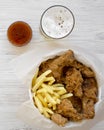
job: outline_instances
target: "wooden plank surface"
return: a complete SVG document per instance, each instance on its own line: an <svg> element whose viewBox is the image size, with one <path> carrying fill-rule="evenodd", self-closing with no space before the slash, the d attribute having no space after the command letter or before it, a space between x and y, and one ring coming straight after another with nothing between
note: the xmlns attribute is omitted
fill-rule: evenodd
<svg viewBox="0 0 104 130"><path fill-rule="evenodd" d="M39 27L40 17L43 11L50 6L53 5L59 4L64 5L71 9L75 16L75 18L76 22L75 27L71 35L64 39L62 40L66 40L69 41L69 44L72 43L83 47L89 49L97 54L97 53L102 54L104 54L104 0L43 0L0 0L0 130L34 130L31 127L19 120L16 116L16 112L19 106L25 101L29 99L28 94L28 89L21 83L19 81L13 72L8 65L8 62L14 58L30 50L34 47L40 42L47 40L40 34ZM32 28L33 32L33 36L32 40L30 44L24 47L20 48L12 46L8 41L6 35L8 26L13 22L18 20L21 20L26 22L29 23ZM104 121L103 121L91 129L95 130L103 130L104 128Z"/></svg>

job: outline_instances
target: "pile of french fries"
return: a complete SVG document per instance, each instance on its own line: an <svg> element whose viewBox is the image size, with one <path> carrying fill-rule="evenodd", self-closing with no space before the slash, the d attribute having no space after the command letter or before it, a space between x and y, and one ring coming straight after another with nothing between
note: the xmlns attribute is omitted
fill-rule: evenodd
<svg viewBox="0 0 104 130"><path fill-rule="evenodd" d="M34 103L39 110L41 114L43 114L45 117L50 118L52 114L54 114L55 109L56 111L56 105L60 103L62 99L67 98L73 96L73 94L71 93L67 93L67 92L63 84L55 83L53 82L55 82L55 78L52 76L48 76L53 72L50 70L48 70L39 76L38 77L39 67L36 71L36 72L32 80L32 88L31 88L33 96L34 102Z"/></svg>

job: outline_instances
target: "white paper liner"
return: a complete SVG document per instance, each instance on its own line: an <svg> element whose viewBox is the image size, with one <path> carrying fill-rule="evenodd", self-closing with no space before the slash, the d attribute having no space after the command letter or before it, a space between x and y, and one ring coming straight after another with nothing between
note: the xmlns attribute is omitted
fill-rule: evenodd
<svg viewBox="0 0 104 130"><path fill-rule="evenodd" d="M78 125L80 129L86 126L84 124L88 123L90 127L92 127L91 122L97 122L100 120L96 117L100 115L101 111L104 107L101 95L102 89L102 88L104 85L104 79L102 78L103 72L103 68L104 68L102 63L97 56L96 56L82 48L75 46L69 46L65 45L55 49L50 48L49 47L47 52L43 49L47 49L47 46L42 49L38 48L38 49L27 53L20 56L11 62L11 65L13 69L15 65L15 69L16 74L21 80L29 90L30 100L27 102L23 103L19 110L17 114L19 117L20 118L26 122L31 125L35 128L41 129L42 127L42 130L45 129L56 129L54 130L69 128L73 129L73 128L77 127L77 130L78 130ZM64 128L58 126L50 120L46 118L42 115L39 112L37 108L33 105L33 101L32 101L30 89L29 89L31 85L31 81L36 69L40 64L42 62L57 55L59 55L66 51L66 50L70 50L69 49L73 50L75 55L76 59L90 67L95 71L98 84L99 88L99 101L96 103L95 108L96 113L94 119L86 121L85 120L80 123L76 123L70 122L66 124ZM102 106L103 104L103 108ZM104 117L103 118L104 120Z"/></svg>

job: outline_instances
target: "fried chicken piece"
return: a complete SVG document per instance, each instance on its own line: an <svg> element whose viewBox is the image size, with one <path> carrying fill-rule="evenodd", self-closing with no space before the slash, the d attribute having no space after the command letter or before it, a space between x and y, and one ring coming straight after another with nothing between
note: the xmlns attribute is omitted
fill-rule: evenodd
<svg viewBox="0 0 104 130"><path fill-rule="evenodd" d="M90 119L94 117L95 115L94 107L94 103L93 99L87 98L89 97L84 96L82 99L83 113L83 117L86 119Z"/></svg>
<svg viewBox="0 0 104 130"><path fill-rule="evenodd" d="M83 83L83 91L85 96L89 98L94 100L94 102L97 102L98 89L96 80L93 78L86 78Z"/></svg>
<svg viewBox="0 0 104 130"><path fill-rule="evenodd" d="M40 66L39 67L39 75L40 75L49 69L49 64L55 59L59 57L55 57L55 58L47 60L47 61L42 62Z"/></svg>
<svg viewBox="0 0 104 130"><path fill-rule="evenodd" d="M83 93L82 90L82 86L81 88L83 81L83 79L81 74L80 71L79 71L75 68L70 68L66 73L66 77L65 81L66 85L66 88L68 92L74 93L74 95L78 97L82 97Z"/></svg>
<svg viewBox="0 0 104 130"><path fill-rule="evenodd" d="M61 114L63 116L68 118L73 121L78 121L82 120L82 115L77 112L77 111L73 106L70 100L66 99L63 99L59 105L57 107L57 113Z"/></svg>
<svg viewBox="0 0 104 130"><path fill-rule="evenodd" d="M71 66L75 67L77 69L82 73L83 77L95 77L95 74L91 68L86 66L85 65L81 63L76 60L75 60Z"/></svg>
<svg viewBox="0 0 104 130"><path fill-rule="evenodd" d="M95 75L91 68L85 66L85 68L84 66L81 70L82 75L85 77L94 77Z"/></svg>
<svg viewBox="0 0 104 130"><path fill-rule="evenodd" d="M73 105L73 106L77 111L78 113L82 113L82 103L81 99L75 96L70 97L69 99Z"/></svg>
<svg viewBox="0 0 104 130"><path fill-rule="evenodd" d="M51 116L51 118L54 122L60 126L64 126L68 121L68 119L59 114L55 113Z"/></svg>
<svg viewBox="0 0 104 130"><path fill-rule="evenodd" d="M68 66L73 63L74 59L75 60L73 51L69 50L68 51L63 54L64 55L56 56L55 58L47 60L47 61L41 63L40 67L39 68L39 75L49 69L53 70L52 71L52 73L57 82L60 82L61 80L62 73L63 69L64 66Z"/></svg>
<svg viewBox="0 0 104 130"><path fill-rule="evenodd" d="M68 51L62 55L55 59L48 65L49 67L49 69L51 69L54 77L58 83L59 81L60 83L62 74L63 68L64 66L68 66L73 63L74 59L75 60L74 56L73 51L70 50Z"/></svg>

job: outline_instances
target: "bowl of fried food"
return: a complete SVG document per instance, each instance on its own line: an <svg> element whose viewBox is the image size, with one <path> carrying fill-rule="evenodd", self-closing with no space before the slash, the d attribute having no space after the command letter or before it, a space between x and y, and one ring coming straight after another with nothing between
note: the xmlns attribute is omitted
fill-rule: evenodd
<svg viewBox="0 0 104 130"><path fill-rule="evenodd" d="M66 126L69 122L80 123L84 120L93 119L96 114L95 109L95 107L99 100L100 96L100 92L96 74L94 68L83 63L77 58L75 53L71 50L66 50L66 51L51 57L47 59L40 63L33 77L31 87L31 92L34 105L39 111L41 114L58 125L61 126Z"/></svg>

